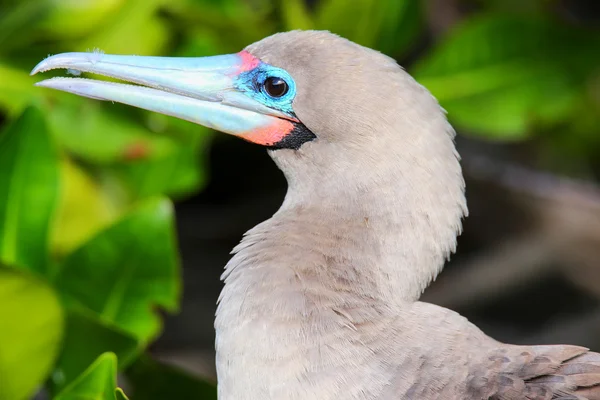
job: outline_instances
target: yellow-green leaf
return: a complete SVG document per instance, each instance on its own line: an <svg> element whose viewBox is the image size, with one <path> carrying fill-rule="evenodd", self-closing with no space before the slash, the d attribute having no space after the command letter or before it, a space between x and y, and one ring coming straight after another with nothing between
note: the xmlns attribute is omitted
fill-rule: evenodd
<svg viewBox="0 0 600 400"><path fill-rule="evenodd" d="M107 226L118 217L118 208L114 202L93 178L93 177L77 164L65 157L61 163L61 198L51 236L51 245L52 253L59 256L67 254L99 231Z"/></svg>
<svg viewBox="0 0 600 400"><path fill-rule="evenodd" d="M22 400L30 397L38 386L42 384L49 372L57 356L63 331L63 312L56 294L44 283L22 271L0 267L0 400Z"/></svg>
<svg viewBox="0 0 600 400"><path fill-rule="evenodd" d="M31 102L33 98L41 99L41 93L39 89L33 86L36 81L33 77L29 76L27 72L14 68L4 64L0 63L0 110L5 111L11 116L20 114L26 106Z"/></svg>

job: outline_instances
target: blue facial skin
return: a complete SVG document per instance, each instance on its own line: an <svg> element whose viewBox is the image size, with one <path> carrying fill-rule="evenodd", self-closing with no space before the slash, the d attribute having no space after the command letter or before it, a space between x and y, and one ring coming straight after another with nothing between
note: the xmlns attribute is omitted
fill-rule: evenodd
<svg viewBox="0 0 600 400"><path fill-rule="evenodd" d="M234 84L237 89L245 93L255 100L260 102L270 108L283 112L291 118L296 118L295 114L292 108L292 102L296 94L296 85L289 73L282 69L261 62L256 68L242 73L235 79ZM268 94L264 88L264 84L267 79L272 77L282 79L287 83L288 87L287 93L280 97L273 97Z"/></svg>

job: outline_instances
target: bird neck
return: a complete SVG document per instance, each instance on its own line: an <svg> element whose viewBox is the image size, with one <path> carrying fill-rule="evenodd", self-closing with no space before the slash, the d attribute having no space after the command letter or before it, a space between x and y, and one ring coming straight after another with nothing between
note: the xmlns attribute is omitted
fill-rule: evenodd
<svg viewBox="0 0 600 400"><path fill-rule="evenodd" d="M249 231L234 251L235 255L228 264L224 276L226 292L241 291L246 302L262 299L279 307L290 298L308 293L336 298L342 303L363 298L370 303L376 302L389 305L415 301L430 282L440 272L447 257L454 249L461 218L465 211L462 179L454 151L451 151L453 161L447 169L455 172L445 182L419 175L420 170L410 163L373 163L368 170L350 163L344 168L346 173L328 177L327 171L313 168L314 176L305 170L301 178L289 173L284 161L274 158L286 173L289 186L283 205L273 217Z"/></svg>
<svg viewBox="0 0 600 400"><path fill-rule="evenodd" d="M250 230L236 248L223 276L225 285L221 294L215 322L218 376L222 398L241 398L234 395L224 397L229 387L253 387L257 375L271 377L274 385L297 380L313 360L311 354L321 354L319 349L339 345L339 338L356 336L356 340L342 343L362 343L365 327L378 334L384 331L387 324L407 309L406 304L415 301L427 285L441 269L445 258L454 247L461 216L465 210L462 179L454 151L450 152L450 164L442 162L422 167L400 157L394 163L373 161L366 169L363 163L336 161L343 171L327 169L328 161L308 160L306 169L290 157L305 157L302 148L310 149L311 143L307 143L297 152L271 154L286 176L289 186L285 201L273 217ZM369 349L359 345L344 349L352 359L360 359ZM319 361L325 365L337 365L340 360L335 352ZM331 151L331 156L339 151L323 146L321 151ZM299 369L290 372L293 365ZM382 325L382 330L372 327Z"/></svg>
<svg viewBox="0 0 600 400"><path fill-rule="evenodd" d="M310 274L317 274L323 285L337 285L335 277L343 278L349 287L343 289L349 293L369 293L387 304L416 300L442 269L445 261L456 246L456 237L461 228L461 219L466 213L463 178L451 134L438 134L422 140L423 148L401 149L391 143L374 144L370 151L375 156L340 148L333 144L313 142L307 143L297 152L277 151L270 154L283 171L288 181L288 191L280 209L270 220L247 236L240 247L244 253L252 251L245 243L270 243L260 248L264 252L273 252L279 259L279 265L294 269L300 268ZM309 257L314 263L301 262ZM350 154L348 158L339 155Z"/></svg>

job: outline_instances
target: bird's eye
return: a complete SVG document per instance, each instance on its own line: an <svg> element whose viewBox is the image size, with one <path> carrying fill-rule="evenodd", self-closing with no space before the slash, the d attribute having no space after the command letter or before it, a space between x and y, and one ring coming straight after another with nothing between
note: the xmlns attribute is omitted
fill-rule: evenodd
<svg viewBox="0 0 600 400"><path fill-rule="evenodd" d="M270 77L265 80L264 85L265 90L268 95L274 98L279 98L283 96L288 93L289 89L288 85L285 80L275 77Z"/></svg>

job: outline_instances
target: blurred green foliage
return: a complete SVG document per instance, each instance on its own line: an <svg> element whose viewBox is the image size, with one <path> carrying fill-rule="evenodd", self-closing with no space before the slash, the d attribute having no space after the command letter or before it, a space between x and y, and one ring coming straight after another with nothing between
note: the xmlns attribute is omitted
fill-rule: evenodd
<svg viewBox="0 0 600 400"><path fill-rule="evenodd" d="M600 29L564 20L556 13L558 0L513 1L487 0L464 1L477 10L437 37L431 35L429 2L422 0L29 0L0 0L0 265L0 400L29 399L41 385L57 399L91 398L124 400L125 396L116 386L117 363L130 379L133 399L186 398L216 398L214 387L173 368L156 363L142 352L160 334L161 322L156 307L172 313L178 310L181 286L171 201L199 191L206 181L205 155L213 134L203 127L125 106L98 102L35 87L28 71L47 54L100 49L108 53L181 56L201 56L233 52L276 31L295 29L327 29L401 60L418 60L408 69L437 96L457 129L462 133L495 140L536 140L547 153L562 158L558 166L575 165L581 174L600 146Z"/></svg>
<svg viewBox="0 0 600 400"><path fill-rule="evenodd" d="M561 24L539 15L519 15L489 14L474 17L463 22L440 43L429 55L419 62L415 70L415 77L433 92L448 112L456 126L463 131L497 139L523 139L557 129L571 134L570 140L584 146L592 144L596 150L598 143L597 131L600 124L600 106L597 86L600 75L600 58L597 51L600 47L600 32Z"/></svg>
<svg viewBox="0 0 600 400"><path fill-rule="evenodd" d="M173 223L173 210L170 200L164 197L143 199L129 206L112 222L87 239L76 249L58 257L51 250L51 236L55 230L66 228L57 214L64 177L59 173L63 156L67 157L51 135L41 111L35 107L28 107L0 136L1 163L0 176L0 256L3 264L9 267L0 269L0 297L3 301L0 313L3 323L0 345L0 399L27 399L51 371L48 389L62 399L81 398L81 393L102 388L98 379L110 386L107 374L116 374L113 360L98 361L86 370L99 355L108 351L118 355L124 367L160 332L160 318L155 314L157 306L170 312L177 310L180 293L180 277ZM80 186L76 190L84 190L88 186ZM113 386L109 396L115 397Z"/></svg>

